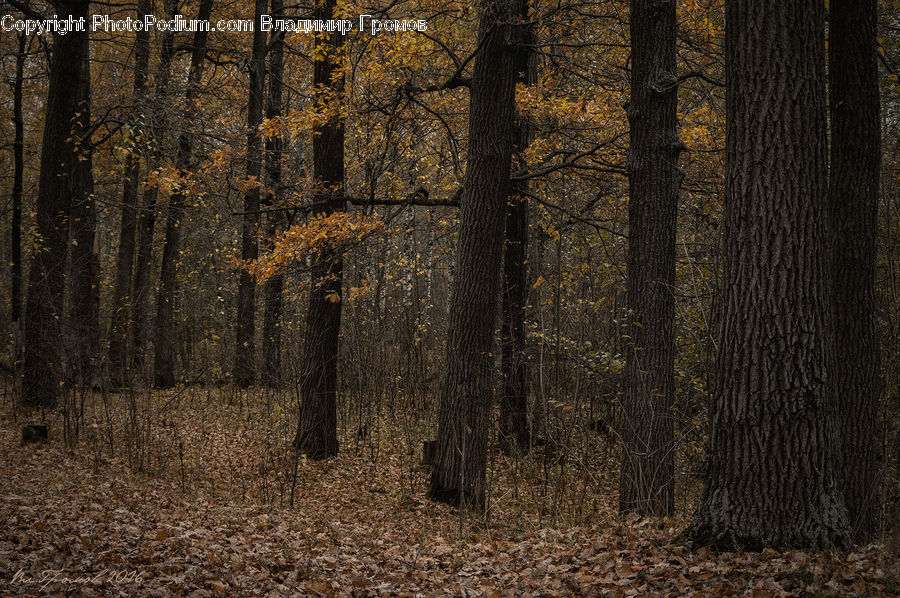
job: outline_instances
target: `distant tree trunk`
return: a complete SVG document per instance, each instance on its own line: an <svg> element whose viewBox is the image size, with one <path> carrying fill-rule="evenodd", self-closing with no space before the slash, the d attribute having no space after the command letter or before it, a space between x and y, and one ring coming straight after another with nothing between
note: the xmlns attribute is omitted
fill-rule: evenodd
<svg viewBox="0 0 900 598"><path fill-rule="evenodd" d="M20 325L22 306L22 290L23 274L21 248L22 216L22 205L24 181L24 135L23 92L24 70L26 58L26 37L23 32L17 35L18 49L16 57L15 78L13 85L13 113L14 135L13 147L14 161L14 175L12 193L11 259L11 319L17 330ZM18 354L14 359L18 360Z"/></svg>
<svg viewBox="0 0 900 598"><path fill-rule="evenodd" d="M138 370L144 370L148 340L148 331L152 260L158 186L154 185L144 190L141 208L138 219L138 243L133 286L133 309L131 333L133 352L132 366ZM162 150L161 146L165 130L167 95L171 72L171 65L174 54L174 32L170 29L162 34L160 60L155 76L154 104L150 110L151 120L150 128L152 147L150 153L148 170L152 171L160 167ZM174 0L165 0L166 15L170 19L174 18L176 8Z"/></svg>
<svg viewBox="0 0 900 598"><path fill-rule="evenodd" d="M88 38L84 35L82 42L85 46L82 52L82 72L75 92L78 98L78 113L74 135L77 155L72 190L72 204L70 210L72 279L69 334L76 379L82 385L92 385L99 348L99 261L96 245L97 213L93 194L94 190L92 159L93 149L90 138L91 96Z"/></svg>
<svg viewBox="0 0 900 598"><path fill-rule="evenodd" d="M125 162L118 252L117 256L115 286L108 356L110 384L114 387L120 387L126 382L127 370L127 339L132 311L132 273L134 262L135 246L136 212L141 159L136 146L140 143L138 125L145 102L146 79L149 62L149 31L136 32L134 48L135 58L131 126L130 132L135 146L131 148ZM137 8L137 17L140 22L151 11L151 0L139 0Z"/></svg>
<svg viewBox="0 0 900 598"><path fill-rule="evenodd" d="M830 24L831 164L828 204L831 229L830 239L836 345L833 377L838 405L842 454L839 470L842 474L843 494L854 539L862 543L872 540L876 532L876 434L879 397L879 352L875 315L876 250L878 189L881 155L879 89L876 47L877 25L877 0L832 0Z"/></svg>
<svg viewBox="0 0 900 598"><path fill-rule="evenodd" d="M265 91L265 60L267 49L267 35L260 24L262 15L267 14L268 0L256 0L255 19L257 25L253 39L252 55L249 64L249 88L246 172L249 186L244 197L244 212L242 230L242 261L246 262L258 259L259 210L262 157L262 146L259 128L262 123ZM255 282L247 270L242 268L240 274L236 328L235 358L233 375L234 383L245 388L253 383L256 371L255 360ZM250 185L251 180L255 181L256 185Z"/></svg>
<svg viewBox="0 0 900 598"><path fill-rule="evenodd" d="M23 401L34 406L51 407L56 404L58 391L66 378L61 359L62 323L65 316L64 306L65 274L69 233L69 211L73 202L72 189L77 186L79 148L77 139L70 134L80 106L79 94L72 92L79 89L87 48L86 31L54 36L45 113L38 195L35 207L37 226L36 250L32 254L26 302L23 373ZM89 2L85 0L60 1L53 5L63 14L87 18Z"/></svg>
<svg viewBox="0 0 900 598"><path fill-rule="evenodd" d="M688 533L695 545L757 550L763 547L824 548L848 544L846 511L836 480L834 394L827 370L831 362L831 307L827 270L826 173L824 6L820 1L726 0L726 74L726 160L725 257L722 312L706 487Z"/></svg>
<svg viewBox="0 0 900 598"><path fill-rule="evenodd" d="M284 282L283 276L279 274L267 280L264 286L264 316L262 345L263 361L262 372L264 384L269 387L277 387L281 381L281 318L283 303L282 297ZM269 54L269 88L266 119L276 119L282 115L283 74L284 70L284 34L280 32L273 32ZM265 167L268 187L272 194L266 203L278 205L281 196L282 174L282 139L278 134L266 140ZM268 212L266 238L271 242L277 231L280 224L287 224L284 211ZM273 15L281 15L283 11L283 0L271 0L271 11Z"/></svg>
<svg viewBox="0 0 900 598"><path fill-rule="evenodd" d="M674 510L674 311L676 220L678 192L683 177L677 166L678 157L684 146L677 133L676 0L631 0L632 81L627 113L630 129L630 146L628 164L630 189L627 276L627 306L629 317L624 408L623 448L619 494L619 510L670 516Z"/></svg>
<svg viewBox="0 0 900 598"><path fill-rule="evenodd" d="M299 448L314 460L333 457L338 451L336 424L337 363L342 301L342 258L339 253L326 249L315 256L311 274L309 306L304 342L303 373L301 384L301 402L296 441ZM328 214L345 209L343 182L344 174L344 124L341 118L333 118L318 129L313 139L313 173L318 189L316 201L324 204L316 213ZM333 80L340 61L340 33L334 33L324 40L317 40L316 45L320 47L324 45L325 55L316 61L314 67L314 85L317 92L316 102L328 102L332 93L321 95L323 88L335 93L343 92L343 79ZM335 0L324 0L317 8L317 19L332 19L336 4Z"/></svg>
<svg viewBox="0 0 900 598"><path fill-rule="evenodd" d="M157 388L169 388L175 385L174 366L174 300L177 263L180 245L181 225L184 209L184 191L180 188L170 196L158 292L154 368L154 381ZM187 173L191 165L193 146L193 128L196 115L196 106L206 50L208 32L201 28L195 31L186 92L185 110L176 159L176 169L182 173ZM201 20L209 20L212 0L201 0L197 18Z"/></svg>
<svg viewBox="0 0 900 598"><path fill-rule="evenodd" d="M485 474L490 410L493 402L494 340L504 243L504 229L508 196L518 52L522 37L519 0L483 0L479 4L481 16L478 33L479 52L475 59L471 89L467 169L460 209L460 227L458 240L456 274L449 312L447 350L438 419L437 456L431 479L430 495L437 500L480 508L484 506Z"/></svg>
<svg viewBox="0 0 900 598"><path fill-rule="evenodd" d="M502 389L500 408L500 436L505 445L527 451L532 441L528 417L527 378L527 362L525 352L525 309L527 298L528 207L527 199L528 183L524 182L510 182L510 196L507 203L505 227L506 235L503 264L501 348ZM520 45L516 50L516 72L521 83L532 86L536 83L536 56L531 46L533 42L533 31L529 26ZM531 131L525 115L518 115L513 126L512 141L517 152L523 152L531 142ZM529 19L529 0L519 0L519 17L524 23Z"/></svg>

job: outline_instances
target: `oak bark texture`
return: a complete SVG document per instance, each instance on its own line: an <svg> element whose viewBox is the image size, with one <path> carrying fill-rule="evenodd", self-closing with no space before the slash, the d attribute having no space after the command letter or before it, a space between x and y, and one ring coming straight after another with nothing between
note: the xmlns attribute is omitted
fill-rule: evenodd
<svg viewBox="0 0 900 598"><path fill-rule="evenodd" d="M478 34L479 52L475 59L471 88L467 168L460 206L460 220L454 286L449 308L447 349L438 417L437 456L431 479L430 496L440 501L480 508L484 506L486 458L491 407L493 402L494 340L503 253L514 115L518 41L522 36L518 2L511 0L483 0L479 5L481 15Z"/></svg>
<svg viewBox="0 0 900 598"><path fill-rule="evenodd" d="M739 547L752 550L764 547L826 548L848 544L846 510L836 481L834 394L828 373L831 345L826 206L826 163L824 5L819 1L731 0L726 1L726 117L726 153L725 256L721 323L706 486L688 533L694 544L729 549Z"/></svg>
<svg viewBox="0 0 900 598"><path fill-rule="evenodd" d="M878 71L876 50L877 22L877 2L873 0L832 0L830 5L829 56L831 130L832 134L828 203L830 226L833 319L836 342L832 377L838 403L841 456L839 463L844 498L854 539L859 542L871 541L876 532L876 435L879 394L879 351L875 315L877 208L881 155Z"/></svg>
<svg viewBox="0 0 900 598"><path fill-rule="evenodd" d="M677 133L676 16L675 0L632 0L631 8L632 81L627 113L630 129L630 148L627 162L630 188L626 301L628 312L623 430L623 448L618 509L658 515L672 515L674 508L674 363L675 345L674 308L677 195L683 176L676 163L684 146Z"/></svg>

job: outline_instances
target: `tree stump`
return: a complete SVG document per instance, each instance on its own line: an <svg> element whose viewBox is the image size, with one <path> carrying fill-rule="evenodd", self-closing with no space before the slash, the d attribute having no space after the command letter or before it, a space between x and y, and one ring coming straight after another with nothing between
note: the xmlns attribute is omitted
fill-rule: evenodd
<svg viewBox="0 0 900 598"><path fill-rule="evenodd" d="M39 442L47 442L48 438L48 426L41 424L30 424L22 426L21 443L23 445Z"/></svg>

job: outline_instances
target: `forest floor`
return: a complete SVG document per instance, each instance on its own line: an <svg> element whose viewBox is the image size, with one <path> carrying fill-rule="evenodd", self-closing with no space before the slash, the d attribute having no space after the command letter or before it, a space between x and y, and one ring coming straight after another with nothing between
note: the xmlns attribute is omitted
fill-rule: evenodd
<svg viewBox="0 0 900 598"><path fill-rule="evenodd" d="M593 502L594 516L587 523L550 526L506 498L517 493L507 476L495 476L492 493L497 496L488 521L424 499L426 473L402 442L379 442L377 454L360 448L350 433L343 440L341 456L323 463L298 461L297 474L284 474L284 460L265 428L249 408L233 409L210 400L179 404L141 433L156 441L122 446L123 425L96 420L81 431L77 448L68 450L52 418L50 443L20 446L19 424L7 404L0 413L0 596L649 596L694 595L789 596L900 595L900 570L881 545L862 546L848 553L767 550L761 553L719 553L689 550L678 537L688 522L682 517L660 521L616 516L614 485L603 500ZM293 508L289 504L290 485L295 483ZM176 394L160 403L169 407Z"/></svg>

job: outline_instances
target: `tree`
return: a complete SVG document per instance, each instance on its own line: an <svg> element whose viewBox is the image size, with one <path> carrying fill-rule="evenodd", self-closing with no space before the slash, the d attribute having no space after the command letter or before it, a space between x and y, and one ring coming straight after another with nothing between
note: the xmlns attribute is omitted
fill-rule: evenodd
<svg viewBox="0 0 900 598"><path fill-rule="evenodd" d="M155 341L154 382L158 388L169 388L175 385L174 366L174 305L177 263L181 236L181 223L184 211L185 189L180 185L171 196L169 202L157 302L156 337ZM182 129L179 139L175 166L180 175L185 175L190 167L193 153L193 125L197 110L196 103L198 98L208 35L206 27L199 27L194 35L187 85ZM208 21L211 11L212 0L202 0L198 12L198 19Z"/></svg>
<svg viewBox="0 0 900 598"><path fill-rule="evenodd" d="M828 205L830 222L831 272L834 311L833 318L836 340L833 375L839 415L842 456L839 464L843 479L843 494L855 539L862 542L872 539L876 531L876 430L879 395L879 345L876 332L875 305L877 216L879 176L881 157L879 89L876 47L877 25L877 2L873 0L854 1L835 0L830 4L829 57L831 129L832 133Z"/></svg>
<svg viewBox="0 0 900 598"><path fill-rule="evenodd" d="M305 331L300 410L295 444L312 459L322 459L334 456L338 453L336 406L338 349L341 314L343 261L339 252L326 248L313 257L307 319ZM316 215L328 215L345 210L344 181L344 121L339 115L330 114L313 134L313 174L317 190L315 194ZM334 32L317 39L313 79L316 106L325 113L330 112L329 102L342 93L344 81L340 63L340 32ZM316 6L316 18L324 20L332 19L336 5L335 0L324 0Z"/></svg>
<svg viewBox="0 0 900 598"><path fill-rule="evenodd" d="M263 361L262 374L264 384L270 387L277 387L281 380L281 316L283 304L282 296L284 285L284 278L282 274L277 274L266 281L264 288L264 314L262 348ZM269 59L269 88L266 112L266 119L278 119L282 113L282 105L284 62L284 32L274 31L270 42ZM280 134L275 134L266 140L265 168L268 186L271 194L267 203L277 205L282 194L282 158L283 144ZM286 211L277 210L268 213L266 236L270 239L275 237L279 224L287 224ZM283 14L283 0L271 0L271 13L276 16Z"/></svg>
<svg viewBox="0 0 900 598"><path fill-rule="evenodd" d="M457 245L456 276L449 310L447 349L438 417L436 461L431 478L430 495L437 500L480 508L484 505L486 459L491 405L493 396L494 340L509 182L517 73L517 51L522 39L519 3L514 0L481 0L477 51L471 84L468 158L462 197L460 201L460 227Z"/></svg>
<svg viewBox="0 0 900 598"><path fill-rule="evenodd" d="M26 403L36 406L51 407L56 404L58 390L67 377L63 367L60 347L63 336L65 276L69 231L70 206L84 198L73 197L73 191L84 188L75 180L84 172L79 172L79 162L81 139L72 132L81 130L76 124L83 94L76 92L82 88L81 78L85 76L84 64L87 59L87 32L74 31L64 35L54 34L40 163L39 186L35 209L37 236L31 262L26 302L23 371L23 398ZM59 0L53 4L58 13L87 18L89 2L85 0Z"/></svg>
<svg viewBox="0 0 900 598"><path fill-rule="evenodd" d="M525 352L525 308L527 300L528 210L527 194L528 190L527 181L511 181L509 198L506 211L502 298L503 322L501 330L501 359L502 381L500 425L500 437L509 445L526 451L531 443L531 430L528 419L527 374L527 360ZM516 68L521 83L532 86L536 83L536 55L532 47L534 43L533 27L529 24L522 42L516 50ZM514 151L523 152L531 141L531 128L524 115L518 115L512 131ZM524 24L528 21L529 1L523 0L519 2L519 17Z"/></svg>
<svg viewBox="0 0 900 598"><path fill-rule="evenodd" d="M836 482L834 446L834 396L828 373L831 350L829 288L827 265L826 174L824 6L815 0L785 3L778 0L727 0L726 5L726 114L727 118L726 155L725 254L721 323L706 485L688 533L695 545L755 550L768 546L824 548L847 544L846 510Z"/></svg>
<svg viewBox="0 0 900 598"><path fill-rule="evenodd" d="M630 200L627 275L628 341L626 355L623 443L619 504L620 511L636 510L659 515L671 515L674 509L674 427L673 423L675 331L674 324L675 252L678 191L683 177L677 167L678 157L684 146L677 133L676 15L675 0L631 0L631 45L632 51L631 98L626 108L630 129L630 146L628 162Z"/></svg>
<svg viewBox="0 0 900 598"><path fill-rule="evenodd" d="M11 264L11 320L17 328L20 324L22 305L22 285L23 277L21 248L23 183L24 177L24 132L23 93L24 71L26 59L26 37L24 32L17 35L17 48L15 74L13 85L13 113L14 135L13 145L14 161L14 177L12 191Z"/></svg>
<svg viewBox="0 0 900 598"><path fill-rule="evenodd" d="M144 30L136 32L134 47L135 62L129 140L133 145L125 159L118 252L116 262L115 286L108 355L110 381L113 387L119 387L125 383L127 372L127 343L129 322L132 316L132 276L134 263L137 202L141 160L137 147L141 140L139 125L142 110L145 104L146 82L149 63L149 50L150 44L149 31ZM141 22L151 9L151 0L139 0L137 7L137 19Z"/></svg>
<svg viewBox="0 0 900 598"><path fill-rule="evenodd" d="M262 160L262 146L259 128L263 119L265 88L265 60L267 49L267 35L261 24L262 16L267 12L268 0L257 0L255 7L255 21L257 25L253 36L252 55L249 64L249 97L247 115L247 156L246 160L247 188L244 197L244 208L241 258L245 263L258 258L258 242L260 191ZM253 383L255 375L255 283L248 271L242 267L240 274L237 317L235 322L236 338L233 378L237 385L245 387Z"/></svg>

